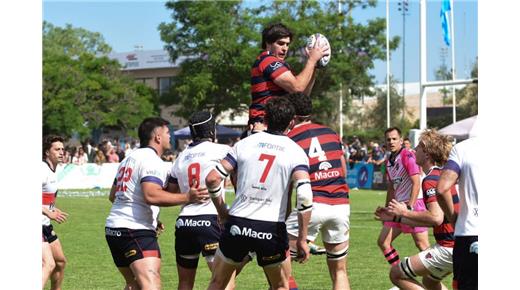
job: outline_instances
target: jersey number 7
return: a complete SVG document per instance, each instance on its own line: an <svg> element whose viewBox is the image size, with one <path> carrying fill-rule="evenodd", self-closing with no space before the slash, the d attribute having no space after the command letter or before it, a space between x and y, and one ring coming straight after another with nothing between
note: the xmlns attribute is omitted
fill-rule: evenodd
<svg viewBox="0 0 520 290"><path fill-rule="evenodd" d="M261 154L259 158L259 162L260 161L268 160L267 161L266 167L265 167L259 182L262 183L264 183L271 168L273 163L276 156L274 155L265 154Z"/></svg>

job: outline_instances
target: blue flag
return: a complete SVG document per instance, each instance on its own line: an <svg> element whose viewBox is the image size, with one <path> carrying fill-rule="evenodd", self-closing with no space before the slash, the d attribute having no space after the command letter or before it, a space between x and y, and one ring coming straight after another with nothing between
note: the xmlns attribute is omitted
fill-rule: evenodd
<svg viewBox="0 0 520 290"><path fill-rule="evenodd" d="M440 14L443 33L444 42L445 42L447 46L450 46L451 40L451 35L450 30L449 19L448 21L449 16L448 14L451 10L450 0L443 0L442 2Z"/></svg>

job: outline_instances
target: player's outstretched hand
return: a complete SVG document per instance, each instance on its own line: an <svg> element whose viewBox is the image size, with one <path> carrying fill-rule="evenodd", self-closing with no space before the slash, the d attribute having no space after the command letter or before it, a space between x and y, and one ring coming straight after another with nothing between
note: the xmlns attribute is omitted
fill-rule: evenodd
<svg viewBox="0 0 520 290"><path fill-rule="evenodd" d="M64 212L57 208L54 208L51 212L49 216L50 219L55 221L59 223L60 224L66 221L68 216L68 213Z"/></svg>
<svg viewBox="0 0 520 290"><path fill-rule="evenodd" d="M295 260L299 262L300 263L304 263L308 261L310 257L310 251L309 247L305 238L301 239L298 239L297 242L297 256Z"/></svg>
<svg viewBox="0 0 520 290"><path fill-rule="evenodd" d="M388 209L389 208L377 206L376 210L374 213L374 219L381 221L392 221L394 217L394 215L388 211Z"/></svg>
<svg viewBox="0 0 520 290"><path fill-rule="evenodd" d="M191 186L188 193L190 203L204 203L208 201L210 197L208 191L206 187L202 187L198 188L198 184L195 180Z"/></svg>

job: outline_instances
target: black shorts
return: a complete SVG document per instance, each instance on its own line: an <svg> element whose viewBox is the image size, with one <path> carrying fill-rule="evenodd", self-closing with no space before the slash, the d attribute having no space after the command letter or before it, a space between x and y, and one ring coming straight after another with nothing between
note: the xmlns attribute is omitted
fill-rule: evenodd
<svg viewBox="0 0 520 290"><path fill-rule="evenodd" d="M58 238L58 237L54 231L53 228L52 224L48 226L42 225L42 228L43 240L48 242L49 244L57 240Z"/></svg>
<svg viewBox="0 0 520 290"><path fill-rule="evenodd" d="M152 230L134 230L126 228L113 228L105 227L105 236L113 258L114 263L118 267L127 267L132 263L137 260L148 257L156 257L161 258L161 255L157 239L156 232Z"/></svg>
<svg viewBox="0 0 520 290"><path fill-rule="evenodd" d="M179 265L186 268L196 268L198 264L198 259L200 252L205 257L215 254L221 234L222 229L218 222L217 215L200 215L196 216L179 216L176 221L175 240L175 244L176 260Z"/></svg>
<svg viewBox="0 0 520 290"><path fill-rule="evenodd" d="M456 289L463 290L478 289L478 254L470 252L470 247L474 242L478 242L478 236L459 236L455 238L455 244L453 252L453 271L454 275L453 280L453 288Z"/></svg>
<svg viewBox="0 0 520 290"><path fill-rule="evenodd" d="M220 243L220 250L225 257L239 264L249 252L256 252L258 265L263 267L272 264L278 263L284 261L288 254L288 239L285 222L268 222L230 216L225 224Z"/></svg>

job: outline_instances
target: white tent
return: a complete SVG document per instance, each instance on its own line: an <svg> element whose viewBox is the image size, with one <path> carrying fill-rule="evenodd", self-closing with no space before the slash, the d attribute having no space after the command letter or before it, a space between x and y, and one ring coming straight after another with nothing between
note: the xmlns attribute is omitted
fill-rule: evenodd
<svg viewBox="0 0 520 290"><path fill-rule="evenodd" d="M474 127L478 115L476 115L469 118L465 119L462 120L443 128L439 130L439 133L446 135L449 135L457 139L457 140L461 140L469 138L469 135L473 133L472 130Z"/></svg>

